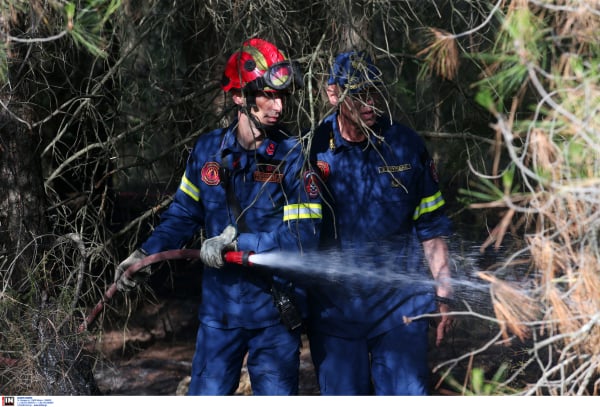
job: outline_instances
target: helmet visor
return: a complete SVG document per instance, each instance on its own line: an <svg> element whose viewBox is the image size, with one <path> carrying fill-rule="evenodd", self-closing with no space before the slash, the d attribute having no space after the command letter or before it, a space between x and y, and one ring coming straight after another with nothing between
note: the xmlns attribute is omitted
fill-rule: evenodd
<svg viewBox="0 0 600 407"><path fill-rule="evenodd" d="M292 65L290 62L284 61L273 65L266 71L264 75L265 85L273 89L278 90L282 90L288 88L291 84L294 79L294 70Z"/></svg>
<svg viewBox="0 0 600 407"><path fill-rule="evenodd" d="M301 70L296 62L287 61L283 61L271 65L265 72L263 76L248 84L248 90L266 90L281 91L286 90L293 85L296 88L303 88L303 82Z"/></svg>

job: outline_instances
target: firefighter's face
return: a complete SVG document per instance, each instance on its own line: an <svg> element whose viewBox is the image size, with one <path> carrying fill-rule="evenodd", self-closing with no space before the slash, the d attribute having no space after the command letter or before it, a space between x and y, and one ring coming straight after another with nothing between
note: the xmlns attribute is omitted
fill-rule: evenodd
<svg viewBox="0 0 600 407"><path fill-rule="evenodd" d="M362 126L370 127L375 124L377 116L377 109L378 95L376 90L367 89L358 93L346 94L340 106L340 113L355 123Z"/></svg>
<svg viewBox="0 0 600 407"><path fill-rule="evenodd" d="M256 105L252 107L252 113L260 123L266 126L270 126L275 124L280 121L282 116L287 94L283 92L258 92L256 94L255 101Z"/></svg>
<svg viewBox="0 0 600 407"><path fill-rule="evenodd" d="M340 110L340 114L348 121L360 127L370 127L375 124L378 113L378 106L380 99L379 92L374 88L369 88L357 93L345 93L335 85L330 85L328 92L330 102L334 105L338 105Z"/></svg>

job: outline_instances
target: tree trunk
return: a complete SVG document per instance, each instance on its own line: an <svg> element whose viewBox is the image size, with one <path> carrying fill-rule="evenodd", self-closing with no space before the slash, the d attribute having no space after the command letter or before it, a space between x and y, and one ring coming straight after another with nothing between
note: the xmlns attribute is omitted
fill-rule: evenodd
<svg viewBox="0 0 600 407"><path fill-rule="evenodd" d="M2 276L13 282L21 281L28 270L35 261L37 238L43 235L47 230L44 213L45 203L43 188L43 180L40 159L36 151L39 145L32 132L23 122L30 122L30 113L26 106L20 104L17 93L13 92L10 98L3 95L3 106L0 112L0 257L6 257L11 264L14 260L14 266L9 276Z"/></svg>

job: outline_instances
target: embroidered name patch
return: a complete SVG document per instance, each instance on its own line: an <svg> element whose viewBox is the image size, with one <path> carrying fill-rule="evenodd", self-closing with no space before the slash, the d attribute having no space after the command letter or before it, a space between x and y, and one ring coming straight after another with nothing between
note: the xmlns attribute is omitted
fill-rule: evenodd
<svg viewBox="0 0 600 407"><path fill-rule="evenodd" d="M211 186L218 185L220 182L219 171L220 165L216 162L206 162L202 168L201 173L201 178L204 183Z"/></svg>
<svg viewBox="0 0 600 407"><path fill-rule="evenodd" d="M401 164L403 165L390 166L386 166L378 167L378 172L379 174L386 173L390 173L401 172L406 171L411 169L411 165L409 164Z"/></svg>
<svg viewBox="0 0 600 407"><path fill-rule="evenodd" d="M266 182L281 183L283 178L283 174L279 170L281 164L277 165L271 164L257 164L257 170L253 174L254 181L259 182Z"/></svg>
<svg viewBox="0 0 600 407"><path fill-rule="evenodd" d="M265 172L255 171L253 175L254 181L259 182L266 182L281 183L283 178L283 174L277 173L271 173Z"/></svg>

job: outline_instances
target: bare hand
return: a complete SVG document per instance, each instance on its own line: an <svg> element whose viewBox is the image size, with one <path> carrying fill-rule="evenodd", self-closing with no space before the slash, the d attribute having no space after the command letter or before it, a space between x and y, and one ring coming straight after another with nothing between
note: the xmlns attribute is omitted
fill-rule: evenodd
<svg viewBox="0 0 600 407"><path fill-rule="evenodd" d="M436 346L440 346L445 336L449 333L452 328L453 324L453 317L449 314L450 310L450 306L448 304L440 303L439 306L439 313L441 314L440 319L437 326L436 335Z"/></svg>

